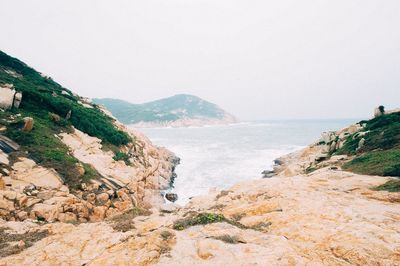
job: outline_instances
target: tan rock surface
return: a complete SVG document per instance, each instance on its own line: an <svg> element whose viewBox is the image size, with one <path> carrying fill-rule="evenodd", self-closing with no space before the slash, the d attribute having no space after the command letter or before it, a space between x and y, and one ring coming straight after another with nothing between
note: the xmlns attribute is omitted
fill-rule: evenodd
<svg viewBox="0 0 400 266"><path fill-rule="evenodd" d="M388 178L358 175L324 168L307 176L279 177L240 183L225 191L195 198L185 207L172 213L159 213L155 210L153 215L137 217L132 221L134 228L125 233L116 232L104 223L90 223L77 226L58 224L48 225L52 234L21 253L0 260L5 265L40 265L47 264L56 265L64 263L71 265L142 265L156 264L163 265L265 265L397 265L400 260L400 193L391 193L371 190L370 188L385 182ZM192 211L214 213L219 213L248 227L248 229L229 224L225 222L191 227L181 231L171 230L173 222L182 218L185 214ZM232 244L222 241L227 237L236 240Z"/></svg>
<svg viewBox="0 0 400 266"><path fill-rule="evenodd" d="M135 140L134 146L130 147L126 147L126 153L131 152L131 165L127 165L122 161L115 161L113 158L115 154L111 151L103 151L100 139L88 136L87 134L75 129L74 133L69 134L65 133L61 134L62 141L69 147L76 158L83 162L91 165L103 176L123 186L127 186L132 191L136 193L136 199L142 202L148 203L150 205L158 205L163 203L160 193L160 189L164 189L168 187L172 172L172 160L175 158L173 154L165 149L156 147L142 134L131 129L128 129L117 123L117 125L131 134ZM143 190L140 189L140 183L143 183ZM149 194L144 194L146 189Z"/></svg>

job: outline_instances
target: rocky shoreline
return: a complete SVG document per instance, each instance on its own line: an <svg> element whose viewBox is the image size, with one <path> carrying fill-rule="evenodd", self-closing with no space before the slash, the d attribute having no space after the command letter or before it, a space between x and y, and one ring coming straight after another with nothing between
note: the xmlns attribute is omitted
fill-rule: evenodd
<svg viewBox="0 0 400 266"><path fill-rule="evenodd" d="M269 178L239 183L226 190L212 192L207 195L193 198L186 206L181 207L171 204L154 205L149 211L140 211L136 205L122 215L112 216L103 220L80 223L58 222L49 223L28 219L22 222L0 220L0 236L10 248L1 251L8 256L0 259L0 265L58 265L62 264L77 265L218 265L227 264L236 265L396 265L400 259L400 240L398 228L400 228L400 192L376 191L372 188L394 178L388 177L361 175L342 170L342 165L351 158L347 156L332 155L332 150L340 147L348 134L355 134L360 128L358 124L337 132L324 133L321 139L305 148L277 159L273 172L266 172ZM74 150L81 159L89 160L86 148L78 155L81 148ZM12 235L17 241L8 240ZM22 238L28 234L31 238ZM66 141L73 148L72 142ZM62 256L66 251L69 256ZM8 198L13 195L3 195Z"/></svg>

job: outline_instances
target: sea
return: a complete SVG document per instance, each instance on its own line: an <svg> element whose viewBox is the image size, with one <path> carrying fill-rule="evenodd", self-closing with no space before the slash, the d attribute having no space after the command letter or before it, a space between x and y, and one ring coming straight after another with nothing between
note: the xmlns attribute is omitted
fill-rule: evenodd
<svg viewBox="0 0 400 266"><path fill-rule="evenodd" d="M296 120L274 121L253 121L227 125L219 125L199 127L175 128L145 128L139 129L151 139L154 144L165 147L176 154L182 161L176 169L177 177L172 188L167 191L177 193L179 199L176 203L183 205L187 203L191 197L206 194L213 189L225 189L240 181L260 179L263 171L272 169L274 159L303 148L308 145L317 141L324 131L336 131L362 119L332 119L330 120Z"/></svg>

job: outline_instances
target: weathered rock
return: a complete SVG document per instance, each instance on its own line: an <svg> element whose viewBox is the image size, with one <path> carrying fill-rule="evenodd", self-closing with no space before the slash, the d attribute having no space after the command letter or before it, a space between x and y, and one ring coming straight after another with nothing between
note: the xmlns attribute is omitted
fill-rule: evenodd
<svg viewBox="0 0 400 266"><path fill-rule="evenodd" d="M0 85L0 108L6 110L13 108L19 108L20 103L22 99L22 95L20 92L16 92L12 84L3 84L5 85Z"/></svg>
<svg viewBox="0 0 400 266"><path fill-rule="evenodd" d="M0 149L0 164L9 165L9 162L8 155L5 153Z"/></svg>
<svg viewBox="0 0 400 266"><path fill-rule="evenodd" d="M168 201L174 202L178 200L178 195L175 193L167 193L166 192L165 197Z"/></svg>
<svg viewBox="0 0 400 266"><path fill-rule="evenodd" d="M20 182L19 187L24 183L26 187L30 184L33 184L34 186L41 187L49 189L58 189L62 186L63 182L61 178L55 170L46 168L39 166L37 166L35 162L29 159L25 158L19 158L20 161L16 162L12 167L14 171L13 171L12 175L14 180L18 180ZM31 193L33 190L31 188Z"/></svg>
<svg viewBox="0 0 400 266"><path fill-rule="evenodd" d="M5 191L2 193L4 197L5 198L9 200L14 201L17 197L17 193L14 191Z"/></svg>
<svg viewBox="0 0 400 266"><path fill-rule="evenodd" d="M0 209L3 209L9 211L14 211L15 209L14 202L3 198L4 199L0 199Z"/></svg>
<svg viewBox="0 0 400 266"><path fill-rule="evenodd" d="M365 140L366 142L365 138L363 138L359 141L358 146L356 150L357 150L357 151L363 148L365 144Z"/></svg>
<svg viewBox="0 0 400 266"><path fill-rule="evenodd" d="M97 200L98 201L100 205L104 205L105 203L109 201L109 195L106 193L102 193L100 194L99 194L96 196Z"/></svg>
<svg viewBox="0 0 400 266"><path fill-rule="evenodd" d="M263 178L269 178L274 176L275 175L275 171L271 170L265 170L262 172Z"/></svg>
<svg viewBox="0 0 400 266"><path fill-rule="evenodd" d="M175 204L164 204L159 207L159 208L161 212L167 213L171 213L176 211L180 209L180 206Z"/></svg>
<svg viewBox="0 0 400 266"><path fill-rule="evenodd" d="M4 190L6 186L5 182L2 176L0 176L0 190Z"/></svg>
<svg viewBox="0 0 400 266"><path fill-rule="evenodd" d="M65 119L68 120L70 119L72 114L72 110L69 110L67 114L66 115Z"/></svg>
<svg viewBox="0 0 400 266"><path fill-rule="evenodd" d="M25 211L21 211L17 213L16 217L21 221L23 221L27 219L28 217L28 213Z"/></svg>
<svg viewBox="0 0 400 266"><path fill-rule="evenodd" d="M59 214L59 209L57 205L51 205L40 203L38 203L34 205L32 211L31 210L31 215L35 220L35 218L40 219L44 219L49 222L56 221L57 218Z"/></svg>
<svg viewBox="0 0 400 266"><path fill-rule="evenodd" d="M86 198L87 201L92 204L95 204L96 200L96 195L93 193L91 193L87 195Z"/></svg>
<svg viewBox="0 0 400 266"><path fill-rule="evenodd" d="M106 214L107 208L108 207L102 206L98 206L93 209L93 213L90 217L90 221L93 222L98 222L104 220Z"/></svg>
<svg viewBox="0 0 400 266"><path fill-rule="evenodd" d="M29 117L25 117L24 120L24 125L22 129L22 131L27 132L28 132L32 131L34 125L34 121L33 118Z"/></svg>
<svg viewBox="0 0 400 266"><path fill-rule="evenodd" d="M67 212L65 213L60 213L58 216L58 220L61 222L77 222L78 219L77 218L76 214L75 214L71 212Z"/></svg>

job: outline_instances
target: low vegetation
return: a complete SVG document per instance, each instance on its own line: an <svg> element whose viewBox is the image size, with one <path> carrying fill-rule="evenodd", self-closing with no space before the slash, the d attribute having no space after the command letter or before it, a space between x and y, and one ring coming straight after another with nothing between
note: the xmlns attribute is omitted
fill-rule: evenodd
<svg viewBox="0 0 400 266"><path fill-rule="evenodd" d="M367 121L360 121L364 128L362 132L358 132L349 136L345 144L336 154L342 154L355 155L354 159L343 166L344 169L357 173L371 175L389 176L400 177L400 113L392 113L383 115ZM379 187L380 190L399 191L399 181L394 180L389 183ZM364 139L364 145L359 145L361 139ZM380 110L384 110L383 105Z"/></svg>
<svg viewBox="0 0 400 266"><path fill-rule="evenodd" d="M201 225L211 224L214 223L225 222L242 229L248 229L247 227L236 221L229 219L225 217L221 214L205 213L190 213L186 218L175 221L173 225L173 228L180 231L188 228L192 226Z"/></svg>
<svg viewBox="0 0 400 266"><path fill-rule="evenodd" d="M30 232L22 234L10 233L6 232L6 228L0 228L0 257L5 257L19 253L25 249L32 246L36 242L48 236L48 231L42 231Z"/></svg>
<svg viewBox="0 0 400 266"><path fill-rule="evenodd" d="M124 161L126 165L130 165L131 163L129 159L130 158L129 155L123 152L119 151L118 151L114 154L116 155L112 158L116 161Z"/></svg>
<svg viewBox="0 0 400 266"><path fill-rule="evenodd" d="M5 135L19 144L25 153L40 165L55 169L71 188L78 188L81 182L86 182L100 175L92 168L84 163L85 176L79 176L77 164L80 162L70 154L67 148L57 136L60 132L72 132L74 127L90 135L101 139L103 144L116 147L132 142L129 135L115 127L111 118L107 116L98 108L90 108L81 104L83 99L74 94L51 79L42 75L22 62L0 51L0 85L12 84L17 91L22 92L22 100L20 108L1 113L0 124L7 127ZM34 122L33 130L29 132L22 131L24 117L32 117ZM117 154L118 158L128 162L125 155Z"/></svg>
<svg viewBox="0 0 400 266"><path fill-rule="evenodd" d="M391 180L387 182L386 183L379 186L374 189L378 190L382 190L392 192L399 192L400 190L400 180Z"/></svg>
<svg viewBox="0 0 400 266"><path fill-rule="evenodd" d="M136 207L122 214L117 215L111 218L110 220L110 224L113 229L117 231L124 232L130 231L131 230L135 228L133 220L135 218L138 216L147 216L151 214L151 212L145 209L144 209Z"/></svg>

